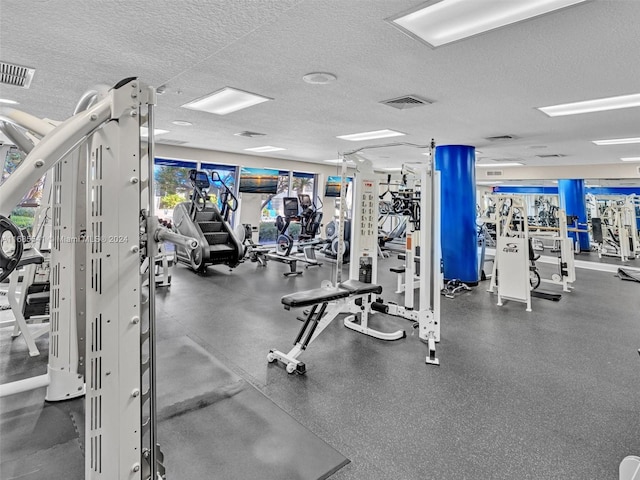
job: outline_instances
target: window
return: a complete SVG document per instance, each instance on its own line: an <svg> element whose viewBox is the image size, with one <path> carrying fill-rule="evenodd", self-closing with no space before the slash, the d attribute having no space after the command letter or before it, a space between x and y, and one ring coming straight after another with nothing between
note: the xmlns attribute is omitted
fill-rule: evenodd
<svg viewBox="0 0 640 480"><path fill-rule="evenodd" d="M159 218L171 220L173 217L173 209L177 204L188 201L192 188L189 178L189 170L197 168L197 163L186 161L156 158L154 162L154 176L156 192L156 211Z"/></svg>
<svg viewBox="0 0 640 480"><path fill-rule="evenodd" d="M206 171L209 177L211 184L209 191L210 199L212 203L216 204L219 209L222 210L222 199L225 189L221 182L231 191L235 198L237 198L237 192L236 188L237 180L237 166L202 163L200 169ZM228 222L232 225L235 225L235 212L232 212ZM213 178L218 178L222 181L214 181ZM237 200L228 199L231 202L237 202ZM235 209L235 205L231 205L231 209Z"/></svg>

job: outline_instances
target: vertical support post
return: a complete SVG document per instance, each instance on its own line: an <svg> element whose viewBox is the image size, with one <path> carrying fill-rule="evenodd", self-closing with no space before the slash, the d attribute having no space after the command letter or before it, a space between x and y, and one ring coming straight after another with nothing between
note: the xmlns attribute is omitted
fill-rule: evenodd
<svg viewBox="0 0 640 480"><path fill-rule="evenodd" d="M435 153L436 167L441 173L441 202L446 205L446 214L441 216L442 246L442 256L444 264L444 278L448 280L456 279L471 285L477 285L479 280L478 274L475 175L475 148L471 146L459 145L446 145L437 147Z"/></svg>
<svg viewBox="0 0 640 480"><path fill-rule="evenodd" d="M158 468L156 454L157 443L156 372L156 304L155 300L156 282L155 276L156 254L155 230L157 226L155 215L154 161L155 150L154 137L155 115L155 90L150 89L151 97L148 104L148 159L148 211L147 238L148 275L149 301L148 300L149 320L149 384L150 458L150 479L155 480L157 476Z"/></svg>
<svg viewBox="0 0 640 480"><path fill-rule="evenodd" d="M564 210L568 216L577 216L579 224L586 225L587 221L587 214L584 179L558 179L558 189L560 205L560 209ZM590 251L590 243L588 233L568 232L574 243L577 241L581 251Z"/></svg>

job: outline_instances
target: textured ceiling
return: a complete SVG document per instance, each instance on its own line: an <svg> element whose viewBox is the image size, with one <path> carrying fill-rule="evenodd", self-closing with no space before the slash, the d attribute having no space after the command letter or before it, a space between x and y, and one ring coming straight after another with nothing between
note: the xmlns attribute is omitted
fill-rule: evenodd
<svg viewBox="0 0 640 480"><path fill-rule="evenodd" d="M596 0L433 50L392 27L385 19L421 4L419 0L102 0L0 0L0 59L37 69L30 90L0 84L0 97L15 99L26 112L55 119L67 118L83 92L98 83L114 84L123 77L136 76L154 86L166 85L166 92L159 97L156 127L171 131L162 138L186 142L186 146L242 153L245 148L266 145L282 146L286 151L265 154L273 157L316 162L337 157L338 152L387 141L349 142L335 138L339 135L389 128L409 134L400 140L424 145L434 138L438 144L453 143L475 145L486 163L492 159L518 159L529 165L619 164L622 156L640 156L639 145L597 147L590 140L640 135L639 108L550 119L534 107L640 92L640 30L640 0ZM182 104L228 85L275 99L224 117L180 108ZM417 156L417 151L399 148L370 152L377 166L394 166ZM400 111L383 105L380 101L412 93L433 101L431 105ZM334 73L338 80L328 85L309 85L301 77L314 70ZM267 134L263 138L245 138L232 135L245 129ZM484 138L507 134L518 138L496 144ZM540 154L564 154L562 159L539 159ZM173 119L193 122L191 127L172 125Z"/></svg>

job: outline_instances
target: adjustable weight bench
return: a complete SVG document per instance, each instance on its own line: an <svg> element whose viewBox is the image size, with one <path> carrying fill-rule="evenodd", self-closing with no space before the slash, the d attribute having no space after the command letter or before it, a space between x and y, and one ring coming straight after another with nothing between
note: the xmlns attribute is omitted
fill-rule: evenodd
<svg viewBox="0 0 640 480"><path fill-rule="evenodd" d="M372 309L372 303L371 295L382 293L382 286L361 282L354 280L349 280L342 283L337 287L329 286L293 293L282 297L281 301L285 309L311 307L306 314L302 325L294 341L294 347L287 353L271 349L266 359L271 363L277 360L285 364L287 373L305 374L306 370L305 364L297 359L302 353L340 313L352 313L343 321L346 327L385 340L393 340L407 336L403 330L391 333L379 332L368 327L368 315ZM360 314L360 321L356 322L356 314Z"/></svg>

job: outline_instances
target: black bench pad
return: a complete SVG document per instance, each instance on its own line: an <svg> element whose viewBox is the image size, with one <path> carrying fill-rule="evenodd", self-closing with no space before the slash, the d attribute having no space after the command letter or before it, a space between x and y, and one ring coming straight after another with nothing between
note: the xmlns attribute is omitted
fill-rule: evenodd
<svg viewBox="0 0 640 480"><path fill-rule="evenodd" d="M26 299L26 302L28 305L43 304L49 303L50 298L50 294L49 290L44 292L34 293L29 294Z"/></svg>
<svg viewBox="0 0 640 480"><path fill-rule="evenodd" d="M392 267L391 269L390 267L390 272L397 273L405 273L406 269L405 267Z"/></svg>
<svg viewBox="0 0 640 480"><path fill-rule="evenodd" d="M292 308L310 306L344 298L350 296L350 291L342 288L319 288L315 289L298 292L286 295L281 298L281 302L286 306Z"/></svg>
<svg viewBox="0 0 640 480"><path fill-rule="evenodd" d="M24 249L22 256L19 261L16 268L32 264L42 264L44 261L44 257L37 249L34 248L30 249Z"/></svg>
<svg viewBox="0 0 640 480"><path fill-rule="evenodd" d="M357 295L372 293L378 294L382 293L382 286L374 284L361 282L356 280L348 280L341 283L338 287L348 290L350 294Z"/></svg>

